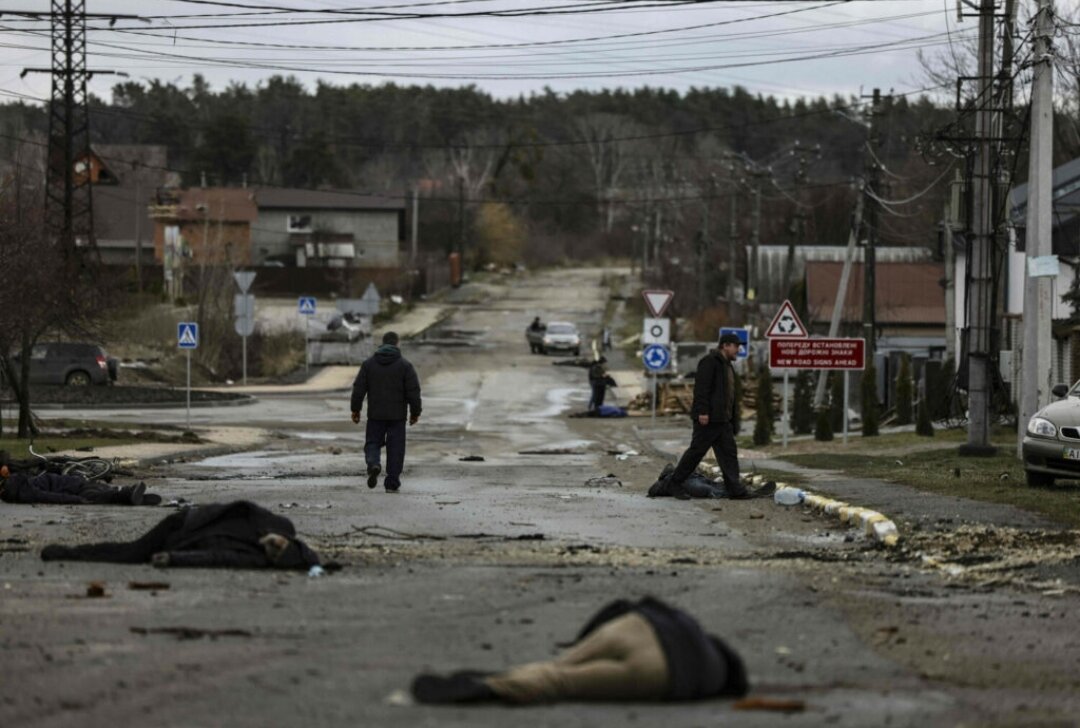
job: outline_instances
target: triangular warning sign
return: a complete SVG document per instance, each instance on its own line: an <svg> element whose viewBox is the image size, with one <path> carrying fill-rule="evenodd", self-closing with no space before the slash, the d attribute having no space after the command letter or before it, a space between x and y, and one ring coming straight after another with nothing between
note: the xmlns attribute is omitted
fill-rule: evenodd
<svg viewBox="0 0 1080 728"><path fill-rule="evenodd" d="M765 338L808 338L807 328L802 323L790 301L785 300L765 333Z"/></svg>
<svg viewBox="0 0 1080 728"><path fill-rule="evenodd" d="M643 295L646 305L654 318L660 318L670 303L674 295L673 291L669 290L644 290Z"/></svg>

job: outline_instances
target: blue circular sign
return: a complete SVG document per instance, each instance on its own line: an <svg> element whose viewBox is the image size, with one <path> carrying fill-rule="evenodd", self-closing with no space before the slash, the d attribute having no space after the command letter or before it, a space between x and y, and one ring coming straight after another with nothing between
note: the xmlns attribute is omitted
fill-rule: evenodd
<svg viewBox="0 0 1080 728"><path fill-rule="evenodd" d="M651 344L645 347L642 357L645 367L651 371L660 371L666 369L670 365L671 359L670 352L666 346L659 344Z"/></svg>

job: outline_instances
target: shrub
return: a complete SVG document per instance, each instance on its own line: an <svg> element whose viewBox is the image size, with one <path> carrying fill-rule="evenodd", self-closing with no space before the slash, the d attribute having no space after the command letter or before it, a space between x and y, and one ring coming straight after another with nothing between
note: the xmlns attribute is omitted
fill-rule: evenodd
<svg viewBox="0 0 1080 728"><path fill-rule="evenodd" d="M814 433L815 440L820 441L832 441L834 437L834 431L832 427L832 415L829 408L823 407L817 410L816 423Z"/></svg>
<svg viewBox="0 0 1080 728"><path fill-rule="evenodd" d="M896 425L907 425L913 423L913 387L910 358L907 354L901 354L899 371L896 386Z"/></svg>
<svg viewBox="0 0 1080 728"><path fill-rule="evenodd" d="M868 362L866 369L863 373L861 390L862 396L862 433L864 437L875 436L879 435L879 405L877 397L876 378L876 369L872 362Z"/></svg>
<svg viewBox="0 0 1080 728"><path fill-rule="evenodd" d="M929 405L925 396L919 401L917 409L916 432L919 436L933 437L935 434L931 419Z"/></svg>
<svg viewBox="0 0 1080 728"><path fill-rule="evenodd" d="M766 366L759 371L757 394L757 417L753 437L753 444L760 446L769 444L773 433L773 409L772 404L773 392L771 372Z"/></svg>
<svg viewBox="0 0 1080 728"><path fill-rule="evenodd" d="M801 370L795 378L792 418L792 429L797 434L808 434L812 431L814 424L813 399L813 387L809 373Z"/></svg>

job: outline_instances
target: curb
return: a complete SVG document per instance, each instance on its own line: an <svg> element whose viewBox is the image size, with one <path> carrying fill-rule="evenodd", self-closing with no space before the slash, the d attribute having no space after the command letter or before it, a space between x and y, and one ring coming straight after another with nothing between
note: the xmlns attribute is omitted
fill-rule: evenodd
<svg viewBox="0 0 1080 728"><path fill-rule="evenodd" d="M120 464L125 467L150 467L158 465L191 460L197 458L205 458L228 454L235 452L243 452L259 446L258 444L241 446L219 444L191 450L164 455L155 455L139 458L121 459Z"/></svg>
<svg viewBox="0 0 1080 728"><path fill-rule="evenodd" d="M879 512L866 508L860 507L803 490L777 483L777 498L784 489L794 491L792 498L798 498L797 502L825 515L837 517L841 523L862 526L865 536L872 537L879 543L889 548L895 547L900 541L899 532L894 522Z"/></svg>
<svg viewBox="0 0 1080 728"><path fill-rule="evenodd" d="M161 409L182 409L187 407L185 402L156 402L152 403L65 403L37 404L31 407L35 410L88 410ZM191 402L191 409L215 407L233 407L254 404L258 399L253 396L247 395L241 398L233 398L225 400Z"/></svg>

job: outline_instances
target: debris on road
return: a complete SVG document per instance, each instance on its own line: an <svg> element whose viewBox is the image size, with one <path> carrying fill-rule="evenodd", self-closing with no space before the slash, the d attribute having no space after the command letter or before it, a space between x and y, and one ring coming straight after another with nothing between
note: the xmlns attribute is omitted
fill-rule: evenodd
<svg viewBox="0 0 1080 728"><path fill-rule="evenodd" d="M132 590L159 591L170 590L171 586L169 582L156 581L143 582L141 581L132 581L128 583L128 589Z"/></svg>
<svg viewBox="0 0 1080 728"><path fill-rule="evenodd" d="M795 699L783 699L762 697L743 698L732 705L733 709L744 711L768 711L790 713L805 711L806 706L804 701Z"/></svg>
<svg viewBox="0 0 1080 728"><path fill-rule="evenodd" d="M585 481L585 487L608 487L613 486L622 487L622 481L614 474L610 473L606 475L590 478Z"/></svg>
<svg viewBox="0 0 1080 728"><path fill-rule="evenodd" d="M470 455L459 458L459 462L485 462L485 458L482 456L474 455Z"/></svg>
<svg viewBox="0 0 1080 728"><path fill-rule="evenodd" d="M87 585L86 594L86 598L102 598L107 596L104 582L92 582Z"/></svg>
<svg viewBox="0 0 1080 728"><path fill-rule="evenodd" d="M206 637L215 640L220 637L254 637L253 633L243 629L210 629L186 627L162 627L158 628L130 627L130 633L142 635L161 634L175 636L179 641L200 639Z"/></svg>
<svg viewBox="0 0 1080 728"><path fill-rule="evenodd" d="M641 454L637 451L633 450L628 450L619 453L615 455L617 461L625 461L632 457L638 456Z"/></svg>

